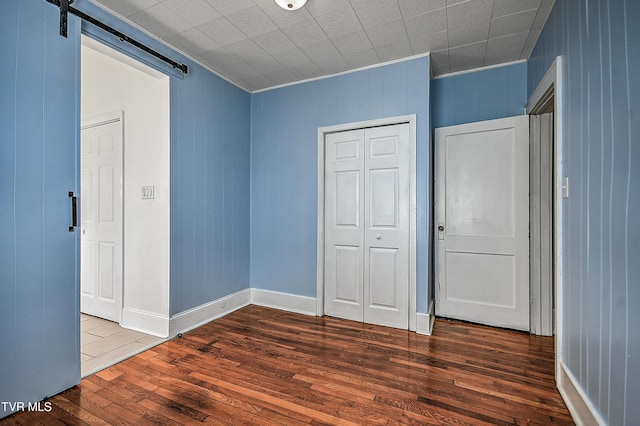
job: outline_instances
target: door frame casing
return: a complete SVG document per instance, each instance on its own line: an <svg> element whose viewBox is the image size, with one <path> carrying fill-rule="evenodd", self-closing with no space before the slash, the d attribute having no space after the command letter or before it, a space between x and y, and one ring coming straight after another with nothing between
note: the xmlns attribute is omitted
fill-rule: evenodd
<svg viewBox="0 0 640 426"><path fill-rule="evenodd" d="M124 167L125 142L124 116L125 114L123 110L86 117L81 120L80 133L86 129L119 122L120 124L121 141L120 166L121 170L120 179L120 186L121 208L119 212L122 224L121 228L120 243L121 241L120 259L121 269L119 272L120 278L120 282L118 306L118 324L122 323L124 303L124 278L125 258L124 235L125 228L124 217L125 219L124 210L125 205L124 194L125 171ZM82 163L82 158L80 154L79 167L80 168L79 181L80 195L82 192L82 181L81 177ZM78 257L80 273L82 271L82 251L80 248ZM79 276L80 292L80 296L82 299L82 281L81 283L82 272ZM80 209L80 223L82 226L82 213ZM81 155L81 149L77 150Z"/></svg>
<svg viewBox="0 0 640 426"><path fill-rule="evenodd" d="M363 121L322 127L318 127L317 152L318 187L317 192L317 277L316 310L316 316L324 316L324 299L325 235L324 216L325 206L325 135L330 133L399 124L409 124L410 164L410 193L409 198L410 202L409 211L410 220L409 235L409 331L416 331L417 314L416 309L416 281L417 259L417 246L416 242L417 228L416 153L416 114Z"/></svg>
<svg viewBox="0 0 640 426"><path fill-rule="evenodd" d="M553 289L555 300L555 309L551 310L555 315L554 321L555 343L556 384L560 383L562 376L563 344L563 257L562 198L563 172L562 165L564 104L563 99L564 88L563 73L563 56L558 56L551 65L529 99L526 108L526 114L532 114L546 102L546 97L552 89L554 98L554 128L553 169L554 176L553 223L554 230L553 237L554 259Z"/></svg>

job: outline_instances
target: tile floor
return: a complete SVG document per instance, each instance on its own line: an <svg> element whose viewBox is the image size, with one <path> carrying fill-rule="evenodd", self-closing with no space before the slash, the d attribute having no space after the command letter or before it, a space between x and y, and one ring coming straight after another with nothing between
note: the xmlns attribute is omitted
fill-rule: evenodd
<svg viewBox="0 0 640 426"><path fill-rule="evenodd" d="M152 347L166 340L155 336L123 328L117 323L81 313L81 376L85 377Z"/></svg>

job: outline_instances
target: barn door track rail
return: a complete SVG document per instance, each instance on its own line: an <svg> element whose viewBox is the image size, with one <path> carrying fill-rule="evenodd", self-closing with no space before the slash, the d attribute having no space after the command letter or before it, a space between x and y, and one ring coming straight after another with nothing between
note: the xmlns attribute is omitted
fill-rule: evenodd
<svg viewBox="0 0 640 426"><path fill-rule="evenodd" d="M152 49L140 42L132 38L112 27L98 20L71 6L75 0L45 0L48 2L60 8L60 35L66 38L67 36L68 14L70 13L77 16L83 20L92 24L100 28L117 37L122 41L126 42L151 55L167 63L173 67L180 70L186 75L188 71L187 65L179 63L164 55Z"/></svg>

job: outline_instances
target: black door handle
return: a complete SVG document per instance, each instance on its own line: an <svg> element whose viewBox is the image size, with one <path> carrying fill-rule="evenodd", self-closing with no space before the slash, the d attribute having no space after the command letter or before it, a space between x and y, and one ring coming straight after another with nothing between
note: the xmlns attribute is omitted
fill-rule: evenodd
<svg viewBox="0 0 640 426"><path fill-rule="evenodd" d="M77 201L77 197L75 196L73 191L69 191L68 196L71 200L71 221L72 223L70 227L69 225L69 232L74 232L75 229L78 225L78 220Z"/></svg>

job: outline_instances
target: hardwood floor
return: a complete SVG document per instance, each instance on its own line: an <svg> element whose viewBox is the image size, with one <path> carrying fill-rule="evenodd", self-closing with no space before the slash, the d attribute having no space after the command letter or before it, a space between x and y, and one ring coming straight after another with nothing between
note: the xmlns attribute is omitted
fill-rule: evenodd
<svg viewBox="0 0 640 426"><path fill-rule="evenodd" d="M253 425L292 424L331 425L454 424L458 425L555 424L574 424L554 384L553 339L463 323L437 320L433 337L327 317L318 318L254 306L249 306L81 380L81 384L50 399L51 412L23 412L3 420L7 424L188 424Z"/></svg>

